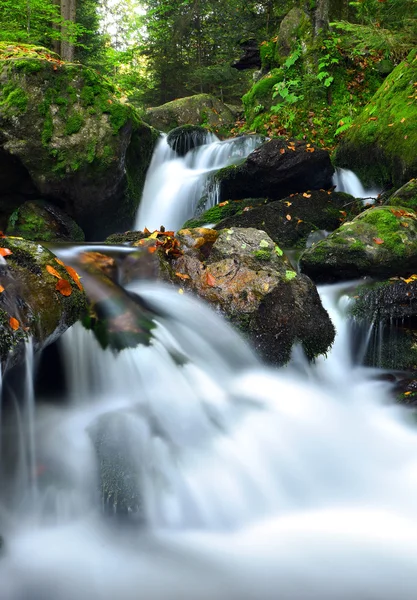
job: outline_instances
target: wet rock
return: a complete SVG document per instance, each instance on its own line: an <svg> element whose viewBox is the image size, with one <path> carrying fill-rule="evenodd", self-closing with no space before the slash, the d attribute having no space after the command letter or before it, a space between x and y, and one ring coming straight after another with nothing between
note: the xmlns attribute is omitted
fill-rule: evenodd
<svg viewBox="0 0 417 600"><path fill-rule="evenodd" d="M132 245L136 242L147 237L147 234L141 231L128 231L123 233L116 233L111 235L107 237L104 243L111 245L128 245L128 246Z"/></svg>
<svg viewBox="0 0 417 600"><path fill-rule="evenodd" d="M304 248L309 234L318 230L332 231L339 227L344 220L357 214L363 209L362 203L348 194L322 190L324 191L312 191L302 194L295 194L285 199L267 203L259 206L248 204L238 213L223 219L215 225L216 229L240 227L250 227L264 230L276 243L286 248L296 247ZM232 201L231 206L238 204Z"/></svg>
<svg viewBox="0 0 417 600"><path fill-rule="evenodd" d="M263 197L273 200L281 199L293 194L310 190L328 189L332 187L332 176L334 172L328 152L312 145L299 140L291 141L280 139L272 139L262 145L248 156L246 160L239 165L227 167L218 171L214 177L219 187L219 201L236 200L251 197Z"/></svg>
<svg viewBox="0 0 417 600"><path fill-rule="evenodd" d="M208 130L202 127L193 125L183 125L172 130L168 133L167 140L168 145L180 156L184 156L192 149L217 139Z"/></svg>
<svg viewBox="0 0 417 600"><path fill-rule="evenodd" d="M35 241L56 241L77 242L84 241L85 237L83 232L79 226L65 213L56 206L41 200L26 202L14 211L9 219L6 232L8 235L12 235Z"/></svg>
<svg viewBox="0 0 417 600"><path fill-rule="evenodd" d="M277 245L263 231L236 228L221 231L208 256L202 257L188 251L171 261L170 280L191 290L223 312L228 319L242 330L265 359L274 364L283 364L289 360L293 343L300 343L308 357L312 359L318 355L327 352L334 339L334 329L327 313L322 306L316 288L309 278L295 272Z"/></svg>
<svg viewBox="0 0 417 600"><path fill-rule="evenodd" d="M248 210L252 209L253 207L262 205L266 203L268 199L262 198L246 198L242 200L225 201L212 207L205 211L200 215L188 220L183 226L185 228L203 227L208 224L210 225L219 223L228 217L235 215L239 215Z"/></svg>
<svg viewBox="0 0 417 600"><path fill-rule="evenodd" d="M387 204L394 206L398 206L405 207L414 211L417 211L417 179L413 179L408 182L399 189L394 192L389 198Z"/></svg>
<svg viewBox="0 0 417 600"><path fill-rule="evenodd" d="M324 239L305 251L300 258L300 269L316 282L328 282L369 276L382 279L394 275L408 275L417 269L417 215L405 208L384 206L368 209L349 222L344 223L341 227Z"/></svg>
<svg viewBox="0 0 417 600"><path fill-rule="evenodd" d="M5 255L4 259L0 258L0 284L2 290L0 294L0 360L4 369L11 367L23 358L24 343L31 335L35 351L39 350L56 339L82 315L86 308L86 297L81 285L73 271L69 272L56 258L52 252L34 242L12 237L2 237L0 241L0 248ZM54 273L48 272L47 267L51 267Z"/></svg>

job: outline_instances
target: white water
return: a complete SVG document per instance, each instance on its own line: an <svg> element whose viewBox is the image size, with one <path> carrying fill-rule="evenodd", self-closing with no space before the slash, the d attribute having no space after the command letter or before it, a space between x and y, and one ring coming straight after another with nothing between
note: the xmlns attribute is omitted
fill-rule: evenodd
<svg viewBox="0 0 417 600"><path fill-rule="evenodd" d="M342 315L344 302L342 286L322 289L322 297L337 327L338 336L330 356L316 366L278 370L263 368L238 336L220 318L194 300L160 287L137 283L133 288L159 313L156 340L151 347L125 350L116 357L109 351L101 353L91 335L77 326L63 336L72 400L68 407L40 406L35 420L35 447L45 472L38 477L39 502L29 504L22 490L0 513L0 524L5 540L5 555L0 558L0 598L6 600L152 600L276 600L371 600L414 599L417 582L417 528L414 514L417 501L417 435L405 412L388 404L387 385L371 379L370 372L354 365L347 348L349 335ZM146 529L136 528L134 518L116 528L99 511L97 460L90 434L104 416L123 450L130 453L143 497ZM172 356L174 352L188 359L184 367L178 367ZM21 451L28 452L28 440L23 438ZM28 477L26 496L32 486Z"/></svg>
<svg viewBox="0 0 417 600"><path fill-rule="evenodd" d="M373 204L378 195L380 194L381 190L376 188L366 189L363 186L360 180L354 172L350 170L342 168L337 168L333 177L333 183L336 187L336 191L343 192L350 194L356 198L363 198L365 204Z"/></svg>
<svg viewBox="0 0 417 600"><path fill-rule="evenodd" d="M208 194L205 210L217 203L215 186L209 190L207 186L209 175L226 166L237 163L247 157L261 142L261 138L257 136L246 136L229 140L220 141L213 135L213 141L189 151L184 157L178 157L174 151L170 148L166 140L166 136L162 136L155 151L148 173L134 228L141 231L146 227L150 230L159 229L162 224L167 230L178 230L186 220L194 216L199 201L204 195Z"/></svg>

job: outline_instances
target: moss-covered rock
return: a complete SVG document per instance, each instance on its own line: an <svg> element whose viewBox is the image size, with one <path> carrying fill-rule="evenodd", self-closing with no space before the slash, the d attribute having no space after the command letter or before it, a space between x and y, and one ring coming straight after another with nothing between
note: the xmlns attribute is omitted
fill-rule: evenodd
<svg viewBox="0 0 417 600"><path fill-rule="evenodd" d="M0 247L6 259L0 259L0 283L2 290L0 294L0 361L3 367L11 367L22 359L24 342L30 334L33 340L35 350L39 350L56 339L71 325L80 318L86 307L86 297L81 285L56 258L53 253L36 243L18 238L4 237L0 239ZM47 270L48 266L53 269L54 274Z"/></svg>
<svg viewBox="0 0 417 600"><path fill-rule="evenodd" d="M83 231L72 219L56 206L41 200L26 202L14 211L10 217L6 232L9 235L17 236L34 241L70 241L77 242L84 241L85 237Z"/></svg>
<svg viewBox="0 0 417 600"><path fill-rule="evenodd" d="M136 242L147 237L147 235L141 231L128 231L126 232L113 234L107 237L104 243L111 245L125 245L129 246L134 244Z"/></svg>
<svg viewBox="0 0 417 600"><path fill-rule="evenodd" d="M211 129L217 129L223 127L230 127L234 122L234 116L231 110L219 100L210 94L200 94L175 100L158 107L149 108L146 113L145 119L150 125L162 131L167 132L177 127L185 125L198 125L207 127Z"/></svg>
<svg viewBox="0 0 417 600"><path fill-rule="evenodd" d="M383 206L368 209L349 222L345 223L337 230L305 251L300 258L300 269L318 282L324 282L368 276L383 278L395 275L408 275L417 269L417 215L405 208Z"/></svg>
<svg viewBox="0 0 417 600"><path fill-rule="evenodd" d="M92 70L78 64L64 63L53 55L30 50L21 57L18 46L16 52L0 55L0 171L4 168L3 159L15 160L36 191L36 195L55 202L77 221L89 238L99 238L118 229L126 229L133 220L141 194L144 178L158 133L142 122L133 108L120 102L112 85ZM25 199L34 198L33 190L29 190ZM19 197L26 194L19 189Z"/></svg>
<svg viewBox="0 0 417 600"><path fill-rule="evenodd" d="M284 364L289 360L293 343L300 343L310 359L327 352L334 339L334 329L327 313L322 306L316 288L308 278L295 272L281 250L264 231L237 228L220 231L216 240L211 239L199 246L200 256L192 242L189 252L186 248L185 234L193 241L195 236L181 232L184 252L172 261L167 277L184 288L192 290L205 300L222 311L228 319L243 331L266 360L275 364ZM203 229L197 235L197 239L207 239Z"/></svg>
<svg viewBox="0 0 417 600"><path fill-rule="evenodd" d="M306 29L312 30L311 22L307 13L298 7L293 7L287 14L282 21L280 25L277 42L276 43L278 56L288 56L294 44L294 38L302 32Z"/></svg>
<svg viewBox="0 0 417 600"><path fill-rule="evenodd" d="M416 51L413 51L406 60L396 67L383 83L371 100L355 120L336 150L334 160L336 165L354 170L365 184L392 184L399 186L417 176L417 156L415 150L417 143L417 130L415 126L417 119L417 97L415 85L417 81L417 60Z"/></svg>
<svg viewBox="0 0 417 600"><path fill-rule="evenodd" d="M276 243L285 248L304 248L308 237L313 232L319 230L332 231L339 227L342 222L355 216L363 209L362 203L348 194L339 192L319 190L301 194L295 194L285 199L258 205L248 203L235 214L227 216L215 225L215 229L241 227L251 227L264 230ZM233 209L239 202L230 202Z"/></svg>
<svg viewBox="0 0 417 600"><path fill-rule="evenodd" d="M417 179L413 179L408 182L399 189L394 192L389 198L387 203L390 205L406 207L414 211L417 211Z"/></svg>
<svg viewBox="0 0 417 600"><path fill-rule="evenodd" d="M265 204L268 200L264 198L247 198L242 200L229 201L225 201L210 208L203 213L198 217L191 219L184 223L183 228L191 228L202 227L209 224L216 224L229 217L240 214L255 207Z"/></svg>

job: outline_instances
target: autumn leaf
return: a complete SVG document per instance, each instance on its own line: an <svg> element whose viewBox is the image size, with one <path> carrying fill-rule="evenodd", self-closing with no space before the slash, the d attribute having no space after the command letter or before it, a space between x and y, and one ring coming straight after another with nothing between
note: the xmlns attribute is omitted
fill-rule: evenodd
<svg viewBox="0 0 417 600"><path fill-rule="evenodd" d="M53 276L59 279L61 279L61 275L50 265L46 265L46 270Z"/></svg>
<svg viewBox="0 0 417 600"><path fill-rule="evenodd" d="M11 250L7 248L0 248L0 256L5 257L3 256L7 256L13 254Z"/></svg>
<svg viewBox="0 0 417 600"><path fill-rule="evenodd" d="M5 288L1 285L0 286L0 293L2 293L3 292Z"/></svg>
<svg viewBox="0 0 417 600"><path fill-rule="evenodd" d="M384 240L380 239L382 238L377 237L372 239L374 240L373 241L377 244L379 245L384 243Z"/></svg>
<svg viewBox="0 0 417 600"><path fill-rule="evenodd" d="M280 149L280 154L284 154L285 153L285 149L283 148Z"/></svg>
<svg viewBox="0 0 417 600"><path fill-rule="evenodd" d="M68 265L64 265L64 267L79 289L80 291L84 291L81 283L80 282L80 277L76 271L72 267Z"/></svg>
<svg viewBox="0 0 417 600"><path fill-rule="evenodd" d="M65 265L63 261L57 258L55 258L55 262L56 262L61 266L65 267Z"/></svg>
<svg viewBox="0 0 417 600"><path fill-rule="evenodd" d="M288 207L292 205L292 203L288 201L285 201L285 205Z"/></svg>
<svg viewBox="0 0 417 600"><path fill-rule="evenodd" d="M311 197L311 194L305 193L301 194L304 196L302 197L309 198Z"/></svg>
<svg viewBox="0 0 417 600"><path fill-rule="evenodd" d="M388 123L388 127L391 127L395 124L393 123L389 124Z"/></svg>
<svg viewBox="0 0 417 600"><path fill-rule="evenodd" d="M175 272L175 275L181 279L183 280L190 279L190 276L187 274L182 273L178 272Z"/></svg>
<svg viewBox="0 0 417 600"><path fill-rule="evenodd" d="M151 234L151 232L146 228L148 227L144 227L143 232L145 235Z"/></svg>
<svg viewBox="0 0 417 600"><path fill-rule="evenodd" d="M286 218L289 222L292 218L290 214L287 214L286 217Z"/></svg>
<svg viewBox="0 0 417 600"><path fill-rule="evenodd" d="M208 271L206 273L206 277L207 285L210 286L216 286L216 280L212 274Z"/></svg>
<svg viewBox="0 0 417 600"><path fill-rule="evenodd" d="M403 221L403 222L400 223L400 225L406 228L410 227L409 226L409 225L408 223Z"/></svg>
<svg viewBox="0 0 417 600"><path fill-rule="evenodd" d="M308 147L310 148L306 148L306 152L310 152L311 153L315 151L314 147Z"/></svg>
<svg viewBox="0 0 417 600"><path fill-rule="evenodd" d="M407 119L403 117L400 122L402 123Z"/></svg>
<svg viewBox="0 0 417 600"><path fill-rule="evenodd" d="M70 296L72 293L72 288L70 282L67 280L62 278L61 280L60 278L56 285L56 290L60 292L63 296Z"/></svg>
<svg viewBox="0 0 417 600"><path fill-rule="evenodd" d="M346 217L347 216L347 212L343 210L338 211L341 213L342 217Z"/></svg>
<svg viewBox="0 0 417 600"><path fill-rule="evenodd" d="M10 317L9 320L10 327L15 331L18 329L19 329L20 325L19 321L13 317Z"/></svg>
<svg viewBox="0 0 417 600"><path fill-rule="evenodd" d="M225 201L218 204L219 207L225 206L230 203L228 202L230 201Z"/></svg>
<svg viewBox="0 0 417 600"><path fill-rule="evenodd" d="M247 206L245 207L244 207L242 212L246 212L251 210L253 207L251 206Z"/></svg>
<svg viewBox="0 0 417 600"><path fill-rule="evenodd" d="M157 246L149 246L148 248L148 252L152 254L155 253L156 249L157 251Z"/></svg>

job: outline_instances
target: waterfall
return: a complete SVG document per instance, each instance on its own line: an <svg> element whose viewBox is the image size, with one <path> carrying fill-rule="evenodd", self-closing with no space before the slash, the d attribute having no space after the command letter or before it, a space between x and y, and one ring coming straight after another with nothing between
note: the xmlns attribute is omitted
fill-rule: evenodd
<svg viewBox="0 0 417 600"><path fill-rule="evenodd" d="M333 183L336 187L336 191L350 194L356 198L363 198L365 204L373 204L375 199L380 194L381 190L376 188L365 189L357 175L353 171L342 168L337 168L333 177Z"/></svg>
<svg viewBox="0 0 417 600"><path fill-rule="evenodd" d="M242 161L254 150L259 146L263 138L255 135L243 136L220 142L213 134L214 141L191 149L184 157L180 157L168 145L167 136L163 135L159 141L149 168L135 225L135 229L142 230L146 227L150 230L159 229L162 224L166 229L176 231L183 225L185 221L193 217L200 201L204 202L201 210L209 208L216 203L216 186L208 187L210 175L222 168ZM202 198L206 194L210 196L206 199Z"/></svg>
<svg viewBox="0 0 417 600"><path fill-rule="evenodd" d="M322 299L336 325L337 337L330 355L311 366L298 357L283 370L263 367L242 339L218 315L196 300L161 285L135 282L128 291L143 298L156 316L153 344L116 353L101 350L91 333L77 324L61 338L69 387L66 402L49 404L39 399L36 414L32 415L33 444L27 442L23 429L5 443L8 453L35 452L38 499L36 508L25 500L31 495L31 480L11 498L4 494L6 480L0 488L0 529L5 541L0 561L0 597L9 600L113 600L116 595L124 600L180 598L184 600L317 600L371 600L414 599L417 582L417 529L414 518L417 499L417 434L406 412L389 404L389 387L350 359L349 330L343 315L346 305L345 286L328 286L321 290ZM111 510L127 494L124 517Z"/></svg>

